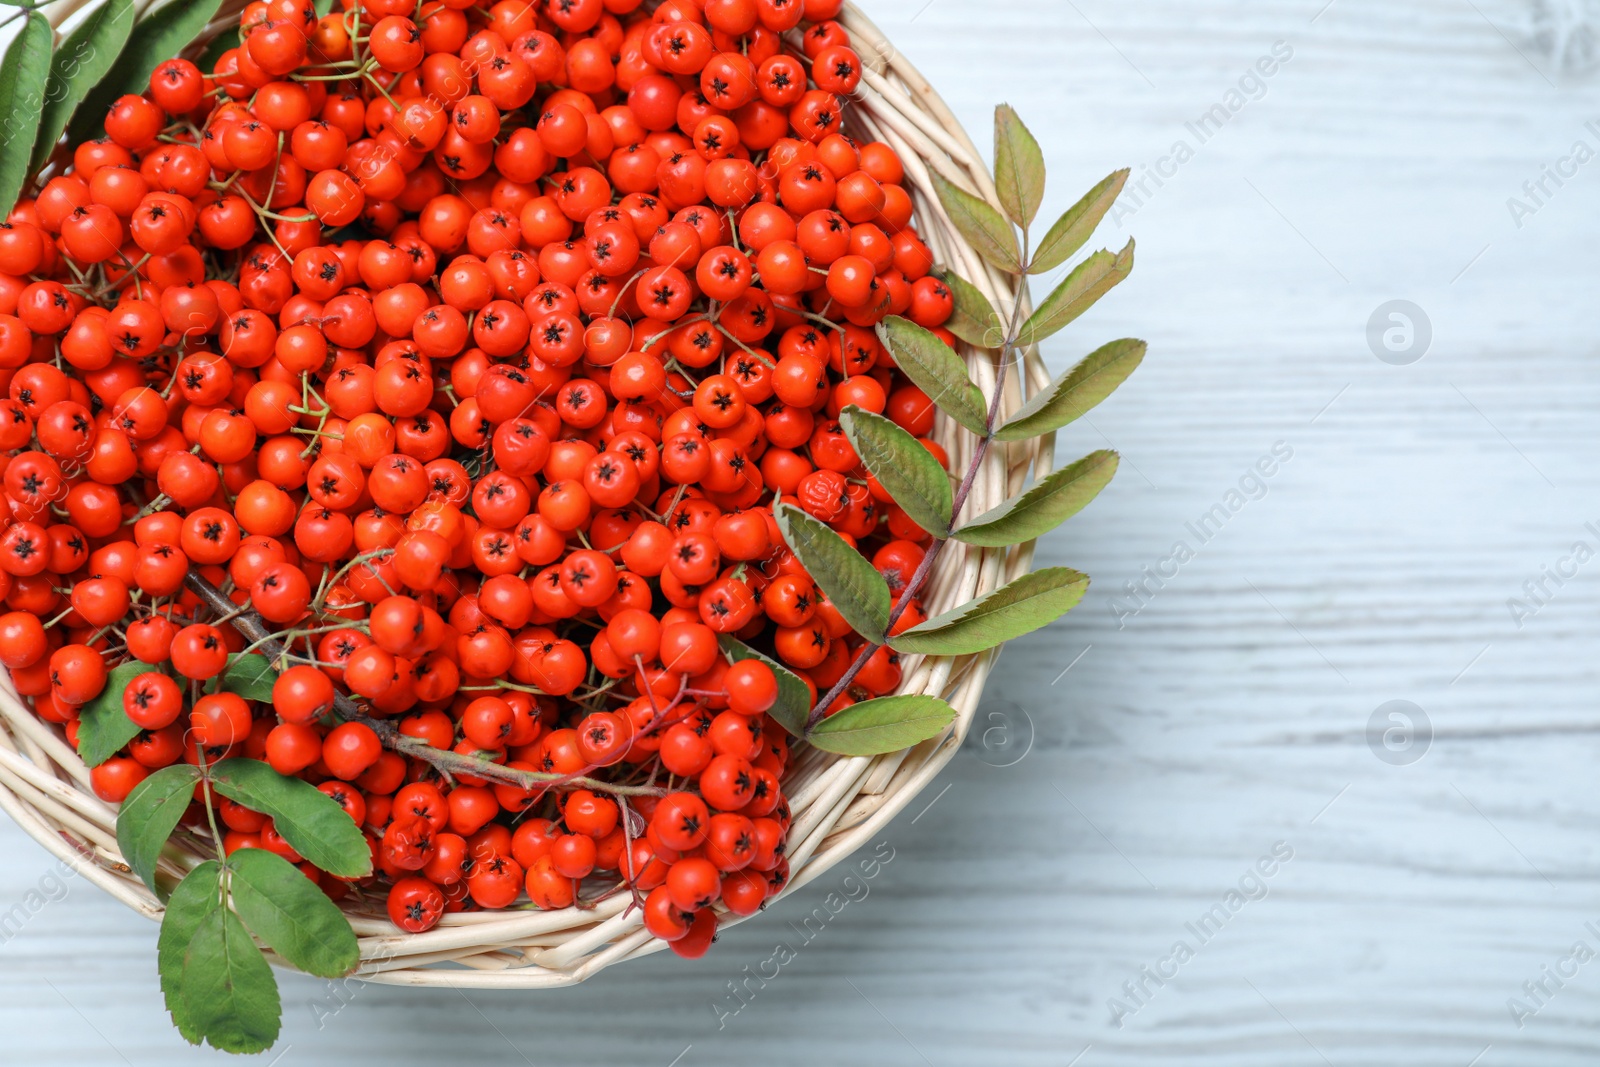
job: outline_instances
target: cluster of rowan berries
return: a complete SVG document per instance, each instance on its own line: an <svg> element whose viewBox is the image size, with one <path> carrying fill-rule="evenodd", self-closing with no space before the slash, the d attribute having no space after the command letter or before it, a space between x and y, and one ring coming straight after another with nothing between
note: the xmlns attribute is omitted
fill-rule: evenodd
<svg viewBox="0 0 1600 1067"><path fill-rule="evenodd" d="M930 540L866 473L836 418L847 404L882 413L928 444L934 406L897 369L872 327L893 313L940 332L953 304L916 232L897 153L841 133L844 105L864 74L831 0L500 0L367 0L319 18L309 0L257 0L241 16L241 40L206 74L184 58L160 63L146 93L117 99L100 138L57 153L51 177L0 226L0 449L5 449L0 541L0 660L40 715L77 741L82 709L106 688L109 664L146 664L121 695L138 736L92 771L98 795L119 802L154 768L247 754L316 784L368 831L396 924L420 932L450 909L573 905L584 877L610 871L642 898L647 927L686 955L703 952L717 924L712 902L746 915L784 884L786 734L767 714L780 692L774 671L756 658L729 663L719 634L764 647L816 693L842 678L863 644L781 541L770 505L781 495L852 540L900 591ZM246 637L184 584L193 572L274 627L283 649L269 707L219 684ZM300 861L264 815L218 798L226 848L261 847ZM551 777L549 782L442 773L415 745ZM897 688L901 670L883 647L831 710ZM369 724L381 718L414 746L396 750ZM355 697L365 719L336 715L336 693ZM306 864L336 900L353 888ZM909 601L896 630L926 617Z"/></svg>

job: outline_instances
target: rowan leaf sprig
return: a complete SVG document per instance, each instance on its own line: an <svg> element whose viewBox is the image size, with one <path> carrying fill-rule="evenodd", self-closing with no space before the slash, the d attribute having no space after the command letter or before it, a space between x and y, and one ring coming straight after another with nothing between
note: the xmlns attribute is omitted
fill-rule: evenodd
<svg viewBox="0 0 1600 1067"><path fill-rule="evenodd" d="M940 204L957 231L986 262L1012 277L1014 312L1006 322L977 286L950 271L942 275L955 300L949 332L995 359L995 384L988 398L971 380L962 357L934 332L894 316L880 324L878 334L899 368L950 418L979 439L969 466L954 489L944 468L915 437L881 416L850 405L841 412L840 425L866 469L911 519L934 537L920 565L895 599L883 577L842 537L795 505L781 502L774 508L784 540L847 622L868 641L844 673L798 726L780 722L818 748L844 755L872 755L899 750L943 733L957 713L934 696L891 696L837 705L872 655L885 646L908 655L957 656L981 653L1055 621L1082 600L1090 579L1069 567L1040 569L916 626L897 625L926 583L944 546L952 539L978 548L1003 550L1039 538L1085 508L1113 478L1119 461L1115 451L1097 451L1038 479L1031 487L981 515L962 517L970 493L992 447L1050 435L1105 399L1137 368L1147 350L1144 341L1122 339L1103 346L1057 378L1006 419L999 414L1008 370L1021 353L1063 330L1130 274L1135 257L1132 239L1119 253L1100 250L1081 260L1029 315L1029 277L1060 267L1088 241L1120 192L1129 171L1115 171L1070 208L1034 247L1030 231L1043 199L1046 167L1037 141L1009 105L996 110L994 180L1002 210L935 173L932 179ZM802 687L798 678L773 663L780 678Z"/></svg>
<svg viewBox="0 0 1600 1067"><path fill-rule="evenodd" d="M332 979L350 974L359 963L359 942L343 913L312 879L279 855L254 846L226 852L217 822L217 795L272 817L277 832L297 853L335 877L357 879L372 873L371 852L361 831L334 799L303 781L281 775L264 762L233 757L210 765L175 764L150 775L131 792L118 813L118 845L133 870L166 904L158 944L158 970L167 1008L185 1040L236 1053L257 1053L272 1046L281 1029L281 1004L275 980L257 938L284 960L304 972ZM156 874L166 844L195 796L201 797L218 857L195 866L174 883Z"/></svg>

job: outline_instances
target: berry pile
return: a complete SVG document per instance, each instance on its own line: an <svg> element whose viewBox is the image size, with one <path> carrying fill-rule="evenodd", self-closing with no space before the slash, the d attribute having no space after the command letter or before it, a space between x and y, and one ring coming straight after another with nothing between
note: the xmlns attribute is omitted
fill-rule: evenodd
<svg viewBox="0 0 1600 1067"><path fill-rule="evenodd" d="M885 143L857 144L840 127L863 67L829 0L500 0L363 0L319 19L310 0L269 0L244 9L239 39L206 74L185 58L160 63L145 94L116 99L99 138L57 151L49 178L0 225L0 449L5 449L0 542L0 661L40 716L80 744L86 712L116 679L132 738L92 769L94 791L118 803L156 768L246 756L317 785L367 831L378 874L351 884L306 864L263 813L214 797L228 852L259 847L295 862L332 897L387 892L389 916L406 931L426 931L448 910L584 904L601 892L634 893L649 929L686 956L706 950L721 907L747 915L785 884L787 735L770 717L781 674L760 659L726 656L720 634L762 649L817 694L855 672L828 713L899 686L900 668L886 646L856 665L862 641L780 539L772 502L793 502L858 546L900 599L931 540L864 469L837 419L847 405L888 416L944 463L929 397L899 372L873 327L896 314L943 337L953 301L915 230L901 162ZM233 677L244 652L270 653L270 697ZM926 619L914 597L903 597L894 633Z"/></svg>

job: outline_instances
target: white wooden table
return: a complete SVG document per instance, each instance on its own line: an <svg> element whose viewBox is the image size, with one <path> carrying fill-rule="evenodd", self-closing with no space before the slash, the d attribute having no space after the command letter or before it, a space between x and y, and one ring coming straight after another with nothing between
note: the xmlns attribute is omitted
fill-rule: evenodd
<svg viewBox="0 0 1600 1067"><path fill-rule="evenodd" d="M869 9L985 140L993 103L1011 101L1045 142L1053 180L1047 214L1123 163L1167 172L1102 239L1140 238L1135 277L1051 346L1057 366L1118 335L1149 338L1149 361L1117 398L1062 436L1066 453L1114 445L1127 460L1114 487L1040 551L1096 576L1089 599L1064 622L1009 649L968 752L883 837L894 857L871 882L846 884L840 871L726 937L700 964L661 955L573 990L526 995L329 987L286 975L282 1063L941 1064L1590 1065L1600 1044L1600 960L1575 960L1574 943L1600 954L1600 795L1596 789L1600 560L1572 557L1575 541L1600 552L1597 250L1600 246L1600 162L1590 162L1536 206L1521 190L1583 142L1600 151L1600 95L1593 81L1561 74L1517 29L1533 0L1143 0L874 0ZM80 883L52 883L45 853L7 823L0 826L0 910L37 903L18 933L0 932L0 1047L7 1062L167 1064L200 1061L165 1023L154 975L154 929ZM1425 358L1402 366L1378 360L1366 340L1369 317L1392 299L1423 308L1433 336ZM1293 54L1204 144L1188 128L1281 41ZM735 1014L728 985L759 971L781 939L799 952ZM1368 721L1388 700L1412 701L1430 724L1407 738ZM1147 567L1169 577L1120 621L1112 600ZM807 941L793 928L832 891L856 898ZM1187 526L1242 487L1237 505L1204 544ZM1522 589L1548 569L1568 574L1537 607ZM1293 455L1258 483L1249 474L1275 448ZM1538 208L1515 224L1506 199ZM1193 158L1162 162L1182 138ZM1176 541L1194 552L1173 574Z"/></svg>

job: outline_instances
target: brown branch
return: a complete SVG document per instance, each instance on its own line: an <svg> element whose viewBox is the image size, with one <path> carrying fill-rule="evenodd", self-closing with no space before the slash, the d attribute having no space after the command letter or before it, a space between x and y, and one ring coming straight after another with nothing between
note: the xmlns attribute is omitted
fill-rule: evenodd
<svg viewBox="0 0 1600 1067"><path fill-rule="evenodd" d="M404 755L422 760L445 774L474 776L529 790L542 791L565 788L586 789L623 796L665 796L667 791L658 787L620 785L591 778L511 769L482 758L436 748L419 739L401 733L394 723L368 716L348 695L335 691L334 712L342 721L359 723L373 730L385 747ZM253 609L240 612L237 605L197 573L190 571L185 578L185 585L219 616L233 615L228 621L272 660L289 655L285 645Z"/></svg>

